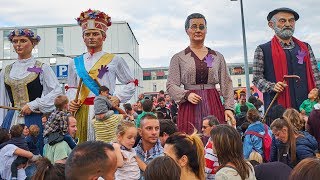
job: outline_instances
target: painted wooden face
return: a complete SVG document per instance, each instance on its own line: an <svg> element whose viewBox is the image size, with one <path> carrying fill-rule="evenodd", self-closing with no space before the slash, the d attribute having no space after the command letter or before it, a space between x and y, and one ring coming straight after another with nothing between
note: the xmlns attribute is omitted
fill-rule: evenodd
<svg viewBox="0 0 320 180"><path fill-rule="evenodd" d="M189 28L187 29L187 33L189 37L190 41L204 41L207 31L205 20L202 18L197 18L193 19L190 19L189 24Z"/></svg>
<svg viewBox="0 0 320 180"><path fill-rule="evenodd" d="M33 47L34 49L34 45L31 41L27 36L16 36L12 38L12 43L16 53L18 54L19 58L31 57L32 51Z"/></svg>

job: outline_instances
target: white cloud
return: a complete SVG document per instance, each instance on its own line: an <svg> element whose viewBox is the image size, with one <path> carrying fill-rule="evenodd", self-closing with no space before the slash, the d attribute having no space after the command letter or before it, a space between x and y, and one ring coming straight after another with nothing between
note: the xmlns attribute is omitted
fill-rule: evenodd
<svg viewBox="0 0 320 180"><path fill-rule="evenodd" d="M208 23L208 32L205 45L221 52L225 57L228 62L243 62L242 32L241 28L240 5L239 1L221 0L164 0L160 1L152 0L127 0L123 1L107 0L92 0L88 1L70 0L41 1L35 0L24 1L20 0L12 0L1 4L0 11L1 11L0 26L17 26L76 23L74 19L83 11L89 8L102 10L111 15L113 21L121 20L129 23L139 43L140 60L142 67L153 66L168 66L172 55L182 50L188 45L189 41L184 29L184 22L187 16L194 12L200 12L206 16ZM267 25L266 17L269 11L281 7L289 7L296 10L300 14L300 18L296 25L295 36L298 38L311 44L316 56L319 57L320 49L319 23L320 19L319 9L320 5L320 1L308 0L299 1L285 0L280 1L276 0L260 1L254 0L243 0L249 61L252 61L253 53L257 45L268 41L273 37L273 32Z"/></svg>

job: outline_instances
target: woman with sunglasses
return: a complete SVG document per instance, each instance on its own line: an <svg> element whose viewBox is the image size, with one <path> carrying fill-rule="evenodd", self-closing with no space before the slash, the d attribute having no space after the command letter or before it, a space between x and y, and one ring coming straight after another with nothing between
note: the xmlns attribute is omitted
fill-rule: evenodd
<svg viewBox="0 0 320 180"><path fill-rule="evenodd" d="M207 33L207 22L204 16L198 13L195 13L188 16L185 22L185 29L190 41L189 46L185 49L173 56L170 63L167 85L167 91L169 94L175 101L180 103L178 114L179 114L177 123L179 131L188 133L192 133L194 125L199 132L201 130L202 122L202 118L211 115L216 116L221 123L225 123L228 118L234 125L235 121L233 113L234 106L232 81L229 75L225 60L222 54L209 48L204 45L205 38ZM224 106L221 102L220 95L216 87L217 83L220 85L220 92L223 98ZM182 83L185 87L180 87Z"/></svg>

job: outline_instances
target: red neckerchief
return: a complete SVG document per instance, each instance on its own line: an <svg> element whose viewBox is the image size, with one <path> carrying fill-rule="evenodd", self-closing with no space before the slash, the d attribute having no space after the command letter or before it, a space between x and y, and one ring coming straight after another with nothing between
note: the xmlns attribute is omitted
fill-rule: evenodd
<svg viewBox="0 0 320 180"><path fill-rule="evenodd" d="M279 39L275 36L274 36L271 42L271 48L273 65L276 78L276 82L283 81L284 79L283 80L284 75L288 75L286 54L280 44ZM315 83L314 79L313 74L309 51L307 45L304 43L293 37L293 42L297 44L301 49L301 51L303 51L307 52L306 56L304 57L304 61L306 64L306 72L307 76L308 90L310 91L315 87ZM289 87L286 87L282 94L278 98L278 104L282 105L286 108L291 107Z"/></svg>
<svg viewBox="0 0 320 180"><path fill-rule="evenodd" d="M89 52L90 54L91 57L95 52L95 49L93 47L92 50L91 48Z"/></svg>

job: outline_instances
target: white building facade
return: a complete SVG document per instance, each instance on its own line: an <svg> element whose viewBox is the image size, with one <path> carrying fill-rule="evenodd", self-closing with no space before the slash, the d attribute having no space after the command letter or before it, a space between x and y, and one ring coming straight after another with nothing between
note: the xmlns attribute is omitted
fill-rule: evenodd
<svg viewBox="0 0 320 180"><path fill-rule="evenodd" d="M81 28L76 24L63 24L61 25L52 25L36 26L22 27L24 28L28 28L32 30L41 37L41 41L34 49L32 55L38 60L51 65L57 76L62 86L66 83L69 58L82 54L87 51L83 41ZM115 54L122 57L127 63L135 78L139 80L140 84L135 95L131 100L131 102L136 101L137 97L141 90L143 73L142 69L139 63L139 45L128 23L123 21L119 21L117 22L113 22L111 28L110 26L107 32L107 37L103 47L103 51ZM12 63L17 57L13 47L7 37L10 32L11 31L16 28L23 28L21 27L6 27L4 28L0 28L0 52L0 69L4 68L7 65ZM122 86L118 81L117 83L116 89Z"/></svg>
<svg viewBox="0 0 320 180"><path fill-rule="evenodd" d="M157 67L153 68L143 68L143 92L145 93L158 92L162 90L166 91L166 86L168 71L168 67ZM238 63L227 63L227 66L233 83L233 87L236 89L240 87L245 87L246 83L244 64ZM250 86L253 86L252 82L253 78L252 73L252 63L249 63L249 72ZM219 88L219 86L216 87Z"/></svg>

